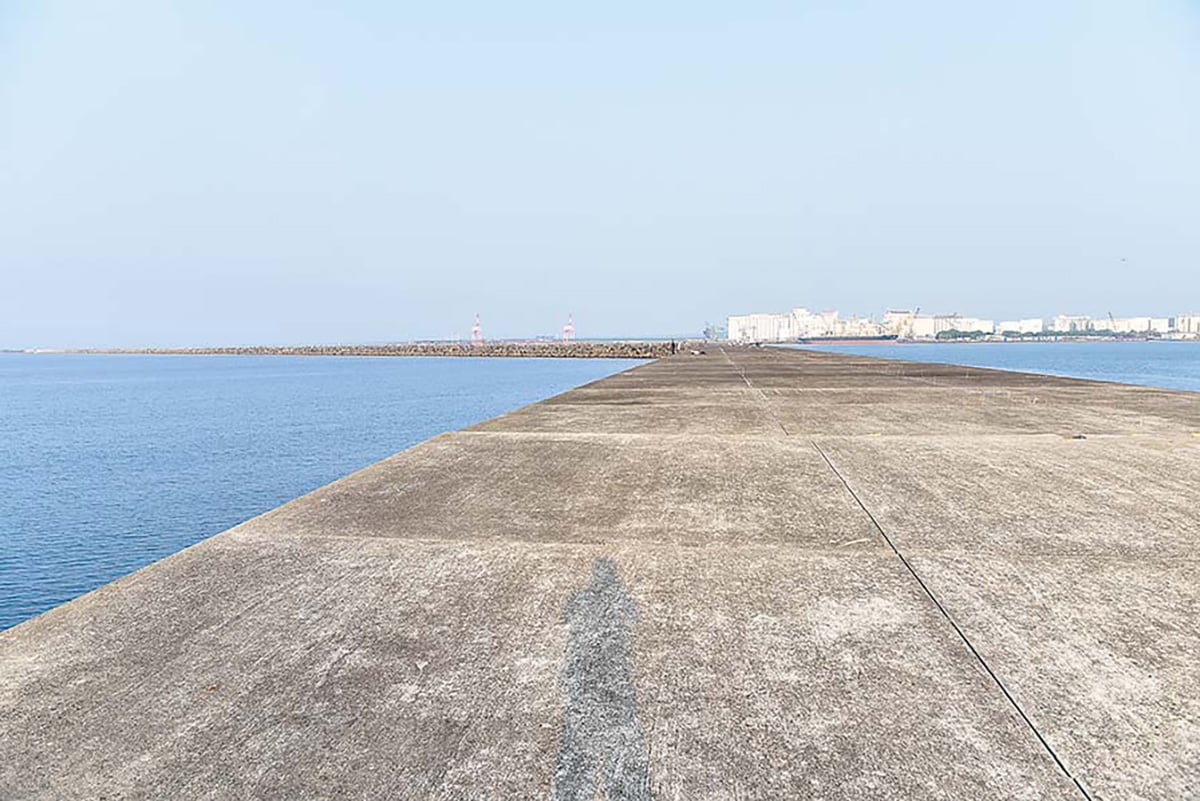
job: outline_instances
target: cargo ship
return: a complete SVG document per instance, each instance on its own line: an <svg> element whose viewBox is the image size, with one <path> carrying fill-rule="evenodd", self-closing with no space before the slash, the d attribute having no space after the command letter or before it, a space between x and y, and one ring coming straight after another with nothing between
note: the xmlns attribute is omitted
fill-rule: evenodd
<svg viewBox="0 0 1200 801"><path fill-rule="evenodd" d="M799 344L858 344L889 343L897 340L899 335L893 334L862 336L852 336L806 337L795 340Z"/></svg>

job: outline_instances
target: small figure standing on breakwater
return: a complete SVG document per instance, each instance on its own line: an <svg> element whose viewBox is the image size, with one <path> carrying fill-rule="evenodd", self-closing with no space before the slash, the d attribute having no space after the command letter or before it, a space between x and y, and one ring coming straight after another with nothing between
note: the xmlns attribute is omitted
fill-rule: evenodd
<svg viewBox="0 0 1200 801"><path fill-rule="evenodd" d="M600 788L609 801L650 801L649 758L638 715L631 659L632 627L639 614L611 558L596 559L590 584L569 599L564 611L570 630L562 681L567 697L554 791L555 801L592 801Z"/></svg>

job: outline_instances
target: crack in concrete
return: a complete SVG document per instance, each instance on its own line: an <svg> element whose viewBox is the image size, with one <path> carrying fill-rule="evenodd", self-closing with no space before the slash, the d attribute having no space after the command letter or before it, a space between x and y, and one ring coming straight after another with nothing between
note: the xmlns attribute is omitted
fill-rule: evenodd
<svg viewBox="0 0 1200 801"><path fill-rule="evenodd" d="M899 549L841 472L815 440L809 440L813 446L859 507L866 515L878 533L918 584L923 592L947 621L985 672L991 679L1065 776L1070 780L1087 801L1096 801L1079 779L1074 776L1042 733L1030 718L1012 694L938 598ZM746 384L760 395L767 412L784 431L785 435L789 432L770 410L769 401L761 389L754 386L740 366L721 348L722 354L739 373ZM912 376L903 376L907 378L923 379Z"/></svg>
<svg viewBox="0 0 1200 801"><path fill-rule="evenodd" d="M985 672L991 679L1066 777L1071 780L1082 795L1088 801L1095 801L1079 779L1074 776L1042 733L1030 718L1009 690L968 637L946 608L895 544L844 476L814 439L811 443L865 514L888 546L919 585L922 591L947 621Z"/></svg>

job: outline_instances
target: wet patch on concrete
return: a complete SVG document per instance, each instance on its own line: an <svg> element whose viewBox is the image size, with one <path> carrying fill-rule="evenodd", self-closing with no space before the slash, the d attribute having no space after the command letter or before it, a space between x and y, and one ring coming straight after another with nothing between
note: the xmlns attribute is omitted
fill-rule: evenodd
<svg viewBox="0 0 1200 801"><path fill-rule="evenodd" d="M631 638L639 611L621 579L614 560L606 557L595 560L591 582L568 600L564 612L570 631L562 679L566 702L554 789L555 801L590 801L599 796L614 801L646 801L650 800L649 757L638 714L631 656Z"/></svg>

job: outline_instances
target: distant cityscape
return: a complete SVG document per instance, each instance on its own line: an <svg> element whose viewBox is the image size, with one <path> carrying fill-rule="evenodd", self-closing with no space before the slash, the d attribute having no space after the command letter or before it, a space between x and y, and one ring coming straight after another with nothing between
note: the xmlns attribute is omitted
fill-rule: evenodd
<svg viewBox="0 0 1200 801"><path fill-rule="evenodd" d="M757 313L728 316L726 335L731 342L867 341L908 340L928 341L947 340L1009 340L1075 338L1109 338L1200 339L1200 313L1165 316L1114 317L1110 314L1099 316L1061 314L1050 318L1030 318L999 321L957 314L921 314L919 310L888 310L880 317L840 317L837 310L814 312L802 306L783 313Z"/></svg>

